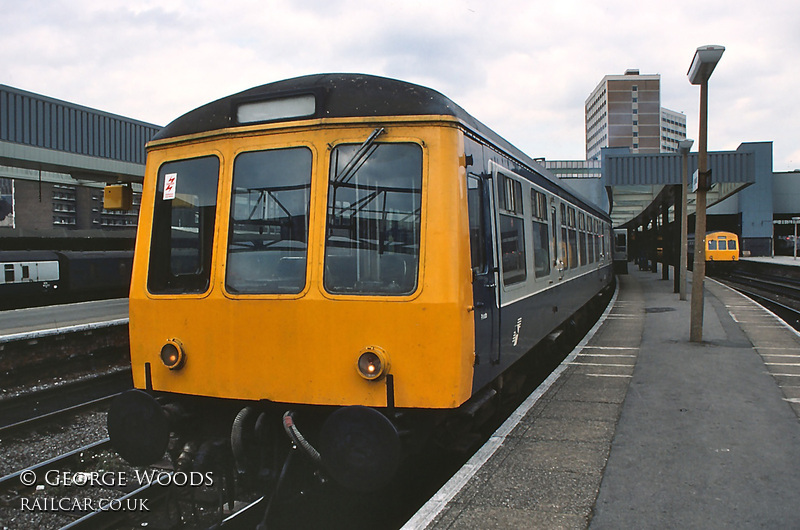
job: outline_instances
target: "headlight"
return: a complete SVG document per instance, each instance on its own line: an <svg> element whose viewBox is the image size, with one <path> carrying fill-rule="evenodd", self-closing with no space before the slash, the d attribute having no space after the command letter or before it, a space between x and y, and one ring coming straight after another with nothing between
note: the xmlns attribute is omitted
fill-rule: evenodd
<svg viewBox="0 0 800 530"><path fill-rule="evenodd" d="M176 370L182 368L186 358L183 346L177 339L169 339L165 345L161 347L160 357L164 365L171 370Z"/></svg>
<svg viewBox="0 0 800 530"><path fill-rule="evenodd" d="M363 349L358 358L357 364L358 374L368 380L376 380L388 373L389 367L388 358L385 352L380 348L371 346Z"/></svg>

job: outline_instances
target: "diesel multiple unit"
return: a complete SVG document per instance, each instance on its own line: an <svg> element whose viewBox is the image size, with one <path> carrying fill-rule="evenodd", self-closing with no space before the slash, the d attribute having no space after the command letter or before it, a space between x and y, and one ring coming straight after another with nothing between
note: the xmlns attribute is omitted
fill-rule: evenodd
<svg viewBox="0 0 800 530"><path fill-rule="evenodd" d="M149 143L130 294L131 359L135 388L117 399L108 417L110 436L120 454L136 465L160 460L168 446L193 444L200 456L222 446L231 449L239 469L272 467L266 446L286 445L284 431L318 460L329 475L346 486L361 490L382 486L392 476L402 455L418 440L450 424L446 419L491 405L532 347L558 330L612 282L611 231L608 215L566 188L546 170L437 91L400 81L366 75L324 74L271 83L211 103L174 120Z"/></svg>

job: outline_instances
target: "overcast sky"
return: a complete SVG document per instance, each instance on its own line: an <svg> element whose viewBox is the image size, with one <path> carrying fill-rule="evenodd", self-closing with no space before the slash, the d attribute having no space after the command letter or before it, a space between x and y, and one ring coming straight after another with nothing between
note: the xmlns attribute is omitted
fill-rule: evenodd
<svg viewBox="0 0 800 530"><path fill-rule="evenodd" d="M558 159L584 159L584 101L605 75L636 68L643 74L661 74L661 106L687 114L688 137L698 138L699 87L689 84L686 74L697 46L716 44L727 48L710 81L709 150L732 150L747 141L774 141L774 171L800 169L800 3L796 0L709 0L653 2L638 0L404 0L299 0L295 1L197 0L0 0L0 83L160 125L204 103L258 85L300 75L325 72L355 72L387 76L425 85L440 91L531 156Z"/></svg>

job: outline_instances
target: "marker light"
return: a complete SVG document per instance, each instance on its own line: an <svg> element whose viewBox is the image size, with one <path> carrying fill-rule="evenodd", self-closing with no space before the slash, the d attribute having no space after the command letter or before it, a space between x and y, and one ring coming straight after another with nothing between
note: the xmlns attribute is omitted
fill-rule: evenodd
<svg viewBox="0 0 800 530"><path fill-rule="evenodd" d="M186 357L181 343L175 339L171 339L161 348L160 355L163 364L171 370L181 369L185 362Z"/></svg>
<svg viewBox="0 0 800 530"><path fill-rule="evenodd" d="M377 380L388 372L389 364L386 354L382 349L375 347L368 347L360 353L357 364L358 373L364 378L368 380Z"/></svg>

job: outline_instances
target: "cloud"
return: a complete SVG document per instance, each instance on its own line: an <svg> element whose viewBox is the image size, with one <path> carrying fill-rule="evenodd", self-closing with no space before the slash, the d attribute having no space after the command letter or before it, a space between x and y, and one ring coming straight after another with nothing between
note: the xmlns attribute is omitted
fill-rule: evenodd
<svg viewBox="0 0 800 530"><path fill-rule="evenodd" d="M467 0L339 1L175 0L60 0L24 2L1 0L2 83L162 125L185 112L214 99L274 80L318 72L360 72L399 78L438 89L529 154L554 159L584 156L583 103L605 74L622 74L628 67L662 75L662 106L686 113L690 136L696 136L699 89L689 84L685 75L696 47L705 44L724 44L727 49L711 81L710 148L732 149L742 142L774 139L776 169L798 164L796 131L800 113L794 93L800 80L796 57L800 44L800 4L792 0L777 0L766 6L741 0L678 1L667 4L650 4L632 0L533 2L522 0L500 0L490 3Z"/></svg>

